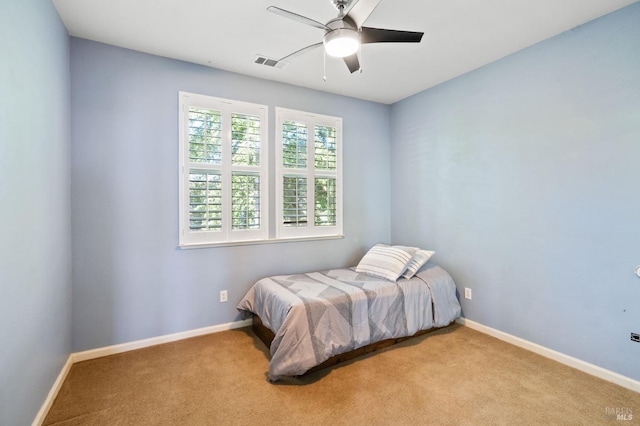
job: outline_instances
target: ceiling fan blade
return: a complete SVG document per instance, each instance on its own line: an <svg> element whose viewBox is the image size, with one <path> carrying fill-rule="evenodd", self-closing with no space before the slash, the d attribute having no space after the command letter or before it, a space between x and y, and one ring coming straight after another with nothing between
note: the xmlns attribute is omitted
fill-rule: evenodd
<svg viewBox="0 0 640 426"><path fill-rule="evenodd" d="M346 16L352 19L358 28L360 28L376 7L377 7L381 0L356 0L355 4L353 4L349 11L346 14Z"/></svg>
<svg viewBox="0 0 640 426"><path fill-rule="evenodd" d="M357 53L355 53L351 55L343 58L345 63L347 66L350 72L353 73L359 70L360 66L358 57Z"/></svg>
<svg viewBox="0 0 640 426"><path fill-rule="evenodd" d="M324 44L322 43L324 42L320 42L305 47L294 52L278 60L280 61L278 62L283 61L290 60L294 58L310 51Z"/></svg>
<svg viewBox="0 0 640 426"><path fill-rule="evenodd" d="M299 22L308 25L325 30L331 30L326 25L314 20L298 14L280 8L275 6L270 6L266 9L271 12L279 15Z"/></svg>
<svg viewBox="0 0 640 426"><path fill-rule="evenodd" d="M420 32L407 31L383 29L378 28L362 27L361 30L361 43L365 44L368 43L393 42L401 42L416 43L420 42L424 33Z"/></svg>

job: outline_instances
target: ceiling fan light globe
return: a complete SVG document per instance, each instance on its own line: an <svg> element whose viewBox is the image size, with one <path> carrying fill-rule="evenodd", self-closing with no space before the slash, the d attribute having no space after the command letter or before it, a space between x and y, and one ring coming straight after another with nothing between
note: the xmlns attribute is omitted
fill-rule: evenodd
<svg viewBox="0 0 640 426"><path fill-rule="evenodd" d="M327 33L324 38L323 41L325 48L327 54L334 57L340 57L340 58L349 56L357 52L360 46L360 34L355 30L347 28L340 28Z"/></svg>

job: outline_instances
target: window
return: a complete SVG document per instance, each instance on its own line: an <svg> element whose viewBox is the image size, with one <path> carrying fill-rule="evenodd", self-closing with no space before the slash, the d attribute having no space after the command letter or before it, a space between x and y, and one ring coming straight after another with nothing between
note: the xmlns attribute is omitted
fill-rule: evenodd
<svg viewBox="0 0 640 426"><path fill-rule="evenodd" d="M180 246L186 246L230 242L263 240L268 238L268 227L267 204L268 188L267 173L268 169L267 114L266 106L233 101L188 93L180 91L180 238Z"/></svg>
<svg viewBox="0 0 640 426"><path fill-rule="evenodd" d="M342 234L341 142L342 122L341 118L308 113L276 107L276 238L315 237Z"/></svg>
<svg viewBox="0 0 640 426"><path fill-rule="evenodd" d="M342 236L341 118L276 108L275 140L271 141L271 146L275 145L275 159L268 156L268 110L266 106L189 93L179 92L179 151L180 170L179 245L184 248L228 244ZM271 186L268 179L269 173L277 179ZM269 220L269 213L277 215L275 219Z"/></svg>

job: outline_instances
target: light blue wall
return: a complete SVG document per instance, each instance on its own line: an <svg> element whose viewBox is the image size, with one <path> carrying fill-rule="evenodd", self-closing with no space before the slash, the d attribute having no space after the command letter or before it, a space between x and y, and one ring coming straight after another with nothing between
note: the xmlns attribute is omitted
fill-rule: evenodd
<svg viewBox="0 0 640 426"><path fill-rule="evenodd" d="M465 286L473 288L473 301L461 300L467 318L627 376L640 380L640 344L630 342L630 332L640 332L640 280L633 273L640 259L640 4L635 4L391 106L392 135L392 240L437 250L435 259L454 274L460 293Z"/></svg>
<svg viewBox="0 0 640 426"><path fill-rule="evenodd" d="M33 421L68 357L71 350L71 269L70 190L70 153L69 38L51 2L47 0L0 1L0 425L27 425Z"/></svg>
<svg viewBox="0 0 640 426"><path fill-rule="evenodd" d="M390 240L390 221L389 106L324 93L248 77L187 63L148 55L72 37L71 47L72 108L73 322L73 350L79 351L239 320L235 305L253 283L262 276L355 264L367 248L377 242ZM178 249L178 90L269 105L271 118L270 134L273 141L274 106L278 106L343 117L344 139L344 199L345 239L337 240L183 250ZM229 290L229 303L219 303L219 291Z"/></svg>

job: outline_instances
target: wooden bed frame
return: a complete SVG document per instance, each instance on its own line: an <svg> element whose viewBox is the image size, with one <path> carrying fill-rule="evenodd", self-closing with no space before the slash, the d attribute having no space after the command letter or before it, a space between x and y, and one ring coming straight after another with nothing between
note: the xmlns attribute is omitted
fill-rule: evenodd
<svg viewBox="0 0 640 426"><path fill-rule="evenodd" d="M373 343L345 353L335 355L322 363L312 368L303 374L303 376L317 371L352 359L372 352L377 351L407 340L439 330L447 327L435 328L436 327L426 330L421 330L411 336L383 340L378 342ZM256 335L266 346L268 350L275 336L273 332L263 324L260 318L255 314L253 315L252 330Z"/></svg>

